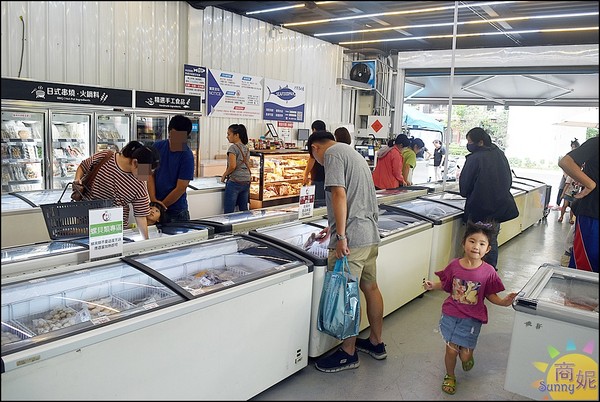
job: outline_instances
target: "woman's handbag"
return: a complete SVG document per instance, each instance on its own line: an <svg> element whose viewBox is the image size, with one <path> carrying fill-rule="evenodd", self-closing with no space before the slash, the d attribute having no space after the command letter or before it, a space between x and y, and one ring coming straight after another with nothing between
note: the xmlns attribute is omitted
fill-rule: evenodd
<svg viewBox="0 0 600 402"><path fill-rule="evenodd" d="M70 198L74 201L82 201L86 195L91 192L92 185L95 178L101 166L113 156L113 152L108 152L104 158L92 165L92 168L89 173L81 178L81 184L73 182L72 187L73 190Z"/></svg>
<svg viewBox="0 0 600 402"><path fill-rule="evenodd" d="M347 257L346 256L337 260L333 271L327 271L325 277L319 307L317 325L318 330L341 340L354 336L359 335L360 315L360 308L359 285L358 278L350 273Z"/></svg>

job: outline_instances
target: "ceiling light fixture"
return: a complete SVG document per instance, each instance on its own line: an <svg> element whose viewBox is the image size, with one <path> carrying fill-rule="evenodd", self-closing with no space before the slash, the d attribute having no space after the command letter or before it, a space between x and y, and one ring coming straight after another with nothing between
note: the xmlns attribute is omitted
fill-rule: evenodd
<svg viewBox="0 0 600 402"><path fill-rule="evenodd" d="M344 17L299 22L287 23L281 24L286 27L305 25L317 24L330 22L351 20L365 18L369 18L381 16L400 15L423 13L447 10L457 8L461 9L462 8L489 5L494 5L510 3L514 3L514 1L493 1L489 2L477 3L472 4L452 5L437 7L426 8L422 9L408 10L388 12L369 14L356 15Z"/></svg>
<svg viewBox="0 0 600 402"><path fill-rule="evenodd" d="M515 17L498 18L482 20L459 22L457 22L457 25L468 25L501 22L508 22L538 19L574 18L577 17L599 15L598 11L588 13L579 13L569 14L551 15L537 16ZM453 26L453 22L446 23L426 24L421 24L400 26L379 28L358 30L321 33L314 34L315 37L363 33L381 32L402 29L400 30L419 28L428 28L449 26Z"/></svg>
<svg viewBox="0 0 600 402"><path fill-rule="evenodd" d="M464 34L457 34L456 37L461 38L477 36L492 36L497 35L520 34L541 33L564 32L573 32L580 31L599 30L598 26L593 27L566 28L554 29L524 30L497 32L488 32ZM412 40L435 39L453 38L453 34L446 34L444 35L434 35L426 36L394 38L373 40L355 41L339 42L338 45L343 45L364 44Z"/></svg>
<svg viewBox="0 0 600 402"><path fill-rule="evenodd" d="M251 11L245 13L245 15L252 15L264 13L274 12L279 11L296 8L302 8L307 6L305 2L289 6L279 7L261 10ZM336 1L322 1L320 2L311 2L309 3L314 3L316 5L321 5L330 3L334 3ZM310 8L314 8L312 7L307 7Z"/></svg>

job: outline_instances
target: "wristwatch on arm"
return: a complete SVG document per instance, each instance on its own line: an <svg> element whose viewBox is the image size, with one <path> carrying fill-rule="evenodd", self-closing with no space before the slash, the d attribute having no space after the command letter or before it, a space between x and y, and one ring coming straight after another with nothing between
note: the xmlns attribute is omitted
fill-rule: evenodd
<svg viewBox="0 0 600 402"><path fill-rule="evenodd" d="M336 234L336 239L339 241L348 239L347 238L347 236L338 234Z"/></svg>

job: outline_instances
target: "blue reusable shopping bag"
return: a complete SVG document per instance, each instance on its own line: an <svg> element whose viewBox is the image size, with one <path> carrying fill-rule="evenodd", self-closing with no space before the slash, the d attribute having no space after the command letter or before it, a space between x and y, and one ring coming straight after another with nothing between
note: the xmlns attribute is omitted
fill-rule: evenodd
<svg viewBox="0 0 600 402"><path fill-rule="evenodd" d="M341 340L354 336L359 335L360 313L360 303L358 278L354 276L350 273L347 257L346 256L336 261L333 271L327 271L325 277L320 301L317 325L318 330Z"/></svg>

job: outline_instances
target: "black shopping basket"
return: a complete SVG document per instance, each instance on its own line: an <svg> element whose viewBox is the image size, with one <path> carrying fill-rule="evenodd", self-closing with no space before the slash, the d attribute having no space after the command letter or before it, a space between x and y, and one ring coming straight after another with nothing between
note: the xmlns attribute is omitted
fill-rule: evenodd
<svg viewBox="0 0 600 402"><path fill-rule="evenodd" d="M49 235L52 240L63 239L70 239L80 237L84 237L89 235L89 209L108 208L113 206L113 201L108 199L91 200L64 202L60 201L70 183L65 187L57 203L39 205L42 211Z"/></svg>

